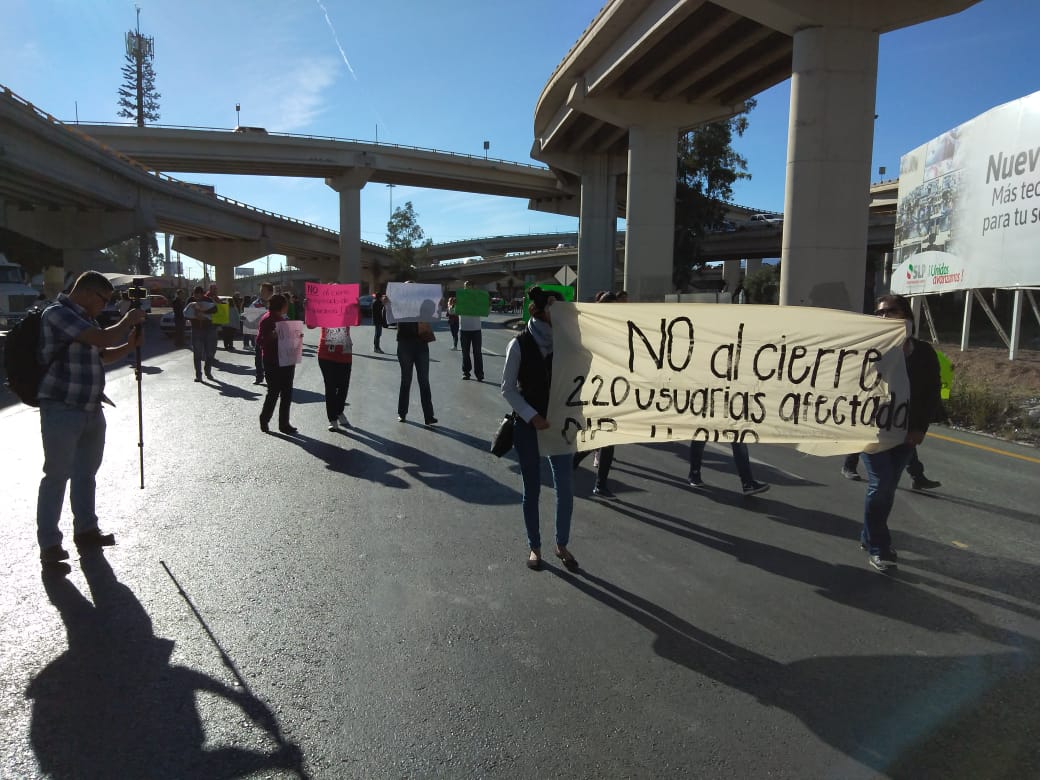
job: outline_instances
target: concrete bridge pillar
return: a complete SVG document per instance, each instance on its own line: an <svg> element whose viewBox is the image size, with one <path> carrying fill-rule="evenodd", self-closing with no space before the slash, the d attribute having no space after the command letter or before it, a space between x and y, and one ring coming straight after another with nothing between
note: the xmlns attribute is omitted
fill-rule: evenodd
<svg viewBox="0 0 1040 780"><path fill-rule="evenodd" d="M745 278L761 269L762 263L761 258L749 258L745 260L745 273L744 278Z"/></svg>
<svg viewBox="0 0 1040 780"><path fill-rule="evenodd" d="M590 155L582 158L579 229L578 234L578 262L577 301L590 301L598 290L614 290L614 276L617 210L616 196L617 176L614 163L609 155Z"/></svg>
<svg viewBox="0 0 1040 780"><path fill-rule="evenodd" d="M794 31L794 43L780 293L780 304L827 307L857 312L861 310L867 239L869 195L879 36L877 31L831 24Z"/></svg>
<svg viewBox="0 0 1040 780"><path fill-rule="evenodd" d="M741 283L741 260L726 260L723 264L723 280L725 283L725 296L727 296L727 300L734 294Z"/></svg>
<svg viewBox="0 0 1040 780"><path fill-rule="evenodd" d="M334 178L327 178L325 183L339 193L340 221L340 257L338 279L339 283L361 282L361 223L360 192L374 171L369 168L354 168Z"/></svg>
<svg viewBox="0 0 1040 780"><path fill-rule="evenodd" d="M629 127L629 149L624 286L633 302L662 301L664 295L673 290L673 268L676 168L678 125L661 123Z"/></svg>

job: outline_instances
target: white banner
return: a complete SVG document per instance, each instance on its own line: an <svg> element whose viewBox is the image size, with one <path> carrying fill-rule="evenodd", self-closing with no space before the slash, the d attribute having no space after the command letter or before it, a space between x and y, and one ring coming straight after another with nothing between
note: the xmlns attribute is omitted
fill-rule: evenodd
<svg viewBox="0 0 1040 780"><path fill-rule="evenodd" d="M259 330L257 330L259 321L268 310L266 306L261 307L259 306L247 305L243 310L241 314L243 334L256 336Z"/></svg>
<svg viewBox="0 0 1040 780"><path fill-rule="evenodd" d="M304 322L297 320L282 320L275 324L278 341L278 361L280 366L288 366L302 363L303 330Z"/></svg>
<svg viewBox="0 0 1040 780"><path fill-rule="evenodd" d="M1024 287L1040 285L1040 262L1036 249L1040 239L1040 91L988 111L903 156L901 162L891 291L908 295L990 287Z"/></svg>
<svg viewBox="0 0 1040 780"><path fill-rule="evenodd" d="M387 287L386 297L384 301L386 320L389 325L398 322L431 322L440 317L440 302L443 296L442 285L412 283L390 282Z"/></svg>
<svg viewBox="0 0 1040 780"><path fill-rule="evenodd" d="M789 443L814 454L829 455L888 449L905 440L909 388L902 345L905 339L904 322L829 309L749 305L723 306L708 304L574 304L557 302L552 309L554 348L548 430L538 433L543 455L628 443L701 440L714 442Z"/></svg>

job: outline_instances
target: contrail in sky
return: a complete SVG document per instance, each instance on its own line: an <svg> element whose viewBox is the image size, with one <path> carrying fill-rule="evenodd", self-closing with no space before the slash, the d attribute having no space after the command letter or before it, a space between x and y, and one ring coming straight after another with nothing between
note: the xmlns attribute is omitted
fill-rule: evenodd
<svg viewBox="0 0 1040 780"><path fill-rule="evenodd" d="M343 60L355 81L358 79L349 61L339 40L326 8L320 0L316 0L325 17L328 26L333 36L335 42Z"/></svg>

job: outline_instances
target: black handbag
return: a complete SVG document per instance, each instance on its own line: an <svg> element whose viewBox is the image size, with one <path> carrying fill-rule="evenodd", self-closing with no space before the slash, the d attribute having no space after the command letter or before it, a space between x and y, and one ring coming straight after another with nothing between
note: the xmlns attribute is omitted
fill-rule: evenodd
<svg viewBox="0 0 1040 780"><path fill-rule="evenodd" d="M513 448L513 439L515 419L515 415L512 413L505 415L492 440L490 452L497 457L501 457Z"/></svg>

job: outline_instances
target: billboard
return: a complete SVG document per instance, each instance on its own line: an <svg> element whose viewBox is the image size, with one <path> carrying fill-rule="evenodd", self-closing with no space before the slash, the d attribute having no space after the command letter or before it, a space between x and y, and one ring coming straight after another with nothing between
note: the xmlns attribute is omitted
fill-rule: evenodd
<svg viewBox="0 0 1040 780"><path fill-rule="evenodd" d="M991 287L1010 288L1040 285L1040 260L1035 249L1040 241L1040 91L995 108L947 132L901 157L891 290L900 294L922 294Z"/></svg>

